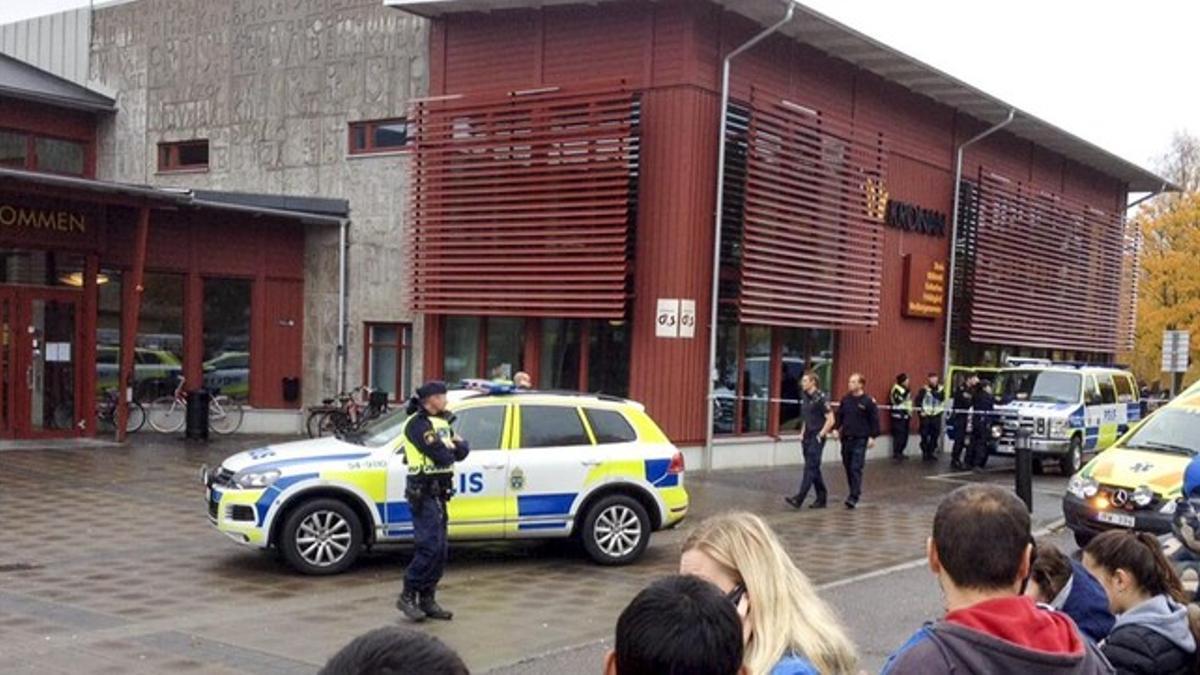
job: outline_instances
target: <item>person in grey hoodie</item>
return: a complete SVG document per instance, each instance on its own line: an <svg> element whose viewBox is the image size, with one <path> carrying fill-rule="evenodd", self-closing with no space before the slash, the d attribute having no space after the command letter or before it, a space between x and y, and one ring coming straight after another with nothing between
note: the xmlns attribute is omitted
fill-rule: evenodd
<svg viewBox="0 0 1200 675"><path fill-rule="evenodd" d="M944 593L947 612L942 620L926 625L889 658L882 672L886 675L961 675L969 673L1039 675L1100 675L1114 672L1094 643L1083 637L1069 616L1037 604L1020 592L1031 570L1032 542L1029 511L1012 492L993 485L969 485L954 490L938 506L927 550L929 565Z"/></svg>
<svg viewBox="0 0 1200 675"><path fill-rule="evenodd" d="M1162 552L1158 539L1152 535L1127 531L1109 531L1094 538L1084 550L1083 564L1104 587L1111 609L1117 617L1113 629L1101 645L1101 649L1119 674L1142 675L1183 675L1197 672L1197 637L1200 633L1200 614L1196 608L1189 607L1180 579Z"/></svg>

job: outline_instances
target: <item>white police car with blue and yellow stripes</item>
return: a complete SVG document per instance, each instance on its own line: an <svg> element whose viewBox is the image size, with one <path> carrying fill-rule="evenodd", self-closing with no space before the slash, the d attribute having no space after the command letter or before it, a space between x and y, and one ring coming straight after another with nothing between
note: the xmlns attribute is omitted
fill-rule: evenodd
<svg viewBox="0 0 1200 675"><path fill-rule="evenodd" d="M689 510L682 455L637 402L606 396L513 391L505 386L486 391L452 390L449 397L454 429L470 443L469 457L455 466L456 493L449 505L450 540L577 537L594 560L606 565L631 563L643 553L652 531L676 526ZM302 573L329 574L346 570L365 546L412 539L412 516L404 496L407 471L400 442L406 414L397 410L369 424L357 439L322 438L267 446L230 456L217 469L203 471L210 523L238 543L261 548L277 547L287 562Z"/></svg>
<svg viewBox="0 0 1200 675"><path fill-rule="evenodd" d="M1031 362L1020 366L1002 368L997 375L995 393L997 400L994 434L999 436L998 451L1006 454L1014 451L1018 430L1028 435L1031 448L1036 458L1058 460L1063 474L1072 475L1082 467L1085 453L1101 451L1109 447L1141 418L1141 404L1138 386L1132 373L1115 367Z"/></svg>

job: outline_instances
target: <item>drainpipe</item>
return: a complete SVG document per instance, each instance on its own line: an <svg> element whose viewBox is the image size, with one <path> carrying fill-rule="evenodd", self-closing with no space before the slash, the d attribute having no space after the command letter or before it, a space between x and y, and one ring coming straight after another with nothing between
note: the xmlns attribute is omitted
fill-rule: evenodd
<svg viewBox="0 0 1200 675"><path fill-rule="evenodd" d="M347 256L349 219L342 219L339 228L339 246L338 319L337 370L338 392L346 391L347 330L348 326L347 315Z"/></svg>
<svg viewBox="0 0 1200 675"><path fill-rule="evenodd" d="M959 221L962 169L965 149L1004 128L1014 120L1016 110L1010 108L1006 119L957 146L954 179L954 191L950 235L951 247L948 274L946 283L947 293L947 305L944 336L942 376L946 375L950 368L951 327L953 322L954 302L954 285L957 261L957 233ZM944 434L946 415L943 415L942 428ZM950 382L943 382L944 387L950 386Z"/></svg>
<svg viewBox="0 0 1200 675"><path fill-rule="evenodd" d="M712 279L710 305L709 358L709 382L708 386L706 440L703 463L705 469L711 469L713 461L713 437L718 319L720 255L722 244L721 230L722 226L724 179L724 165L726 157L726 138L728 122L729 87L731 61L735 58L778 30L792 19L795 7L794 3L789 1L783 18L745 42L724 57L722 67L719 137L718 142L717 176L714 220L714 239L712 261Z"/></svg>

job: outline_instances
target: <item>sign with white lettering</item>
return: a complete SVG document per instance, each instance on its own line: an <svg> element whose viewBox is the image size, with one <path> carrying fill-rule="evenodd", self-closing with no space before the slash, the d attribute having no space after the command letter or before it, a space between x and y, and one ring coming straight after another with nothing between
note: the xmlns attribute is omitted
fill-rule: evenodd
<svg viewBox="0 0 1200 675"><path fill-rule="evenodd" d="M656 323L656 337L669 338L677 338L679 334L680 304L678 299L661 299L657 300Z"/></svg>

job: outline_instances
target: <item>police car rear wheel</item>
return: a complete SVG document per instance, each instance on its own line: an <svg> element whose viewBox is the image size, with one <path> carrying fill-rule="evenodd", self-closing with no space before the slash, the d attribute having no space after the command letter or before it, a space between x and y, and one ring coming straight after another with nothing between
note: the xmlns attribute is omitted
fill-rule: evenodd
<svg viewBox="0 0 1200 675"><path fill-rule="evenodd" d="M324 575L340 573L349 567L358 556L362 545L362 528L359 519L352 509L342 502L334 499L317 499L301 505L288 515L280 536L280 548L284 558L293 568L305 574Z"/></svg>
<svg viewBox="0 0 1200 675"><path fill-rule="evenodd" d="M624 495L611 495L601 499L594 504L586 515L582 537L585 550L595 562L605 565L621 565L631 563L642 555L648 543L650 532L649 518L645 510L637 500Z"/></svg>

